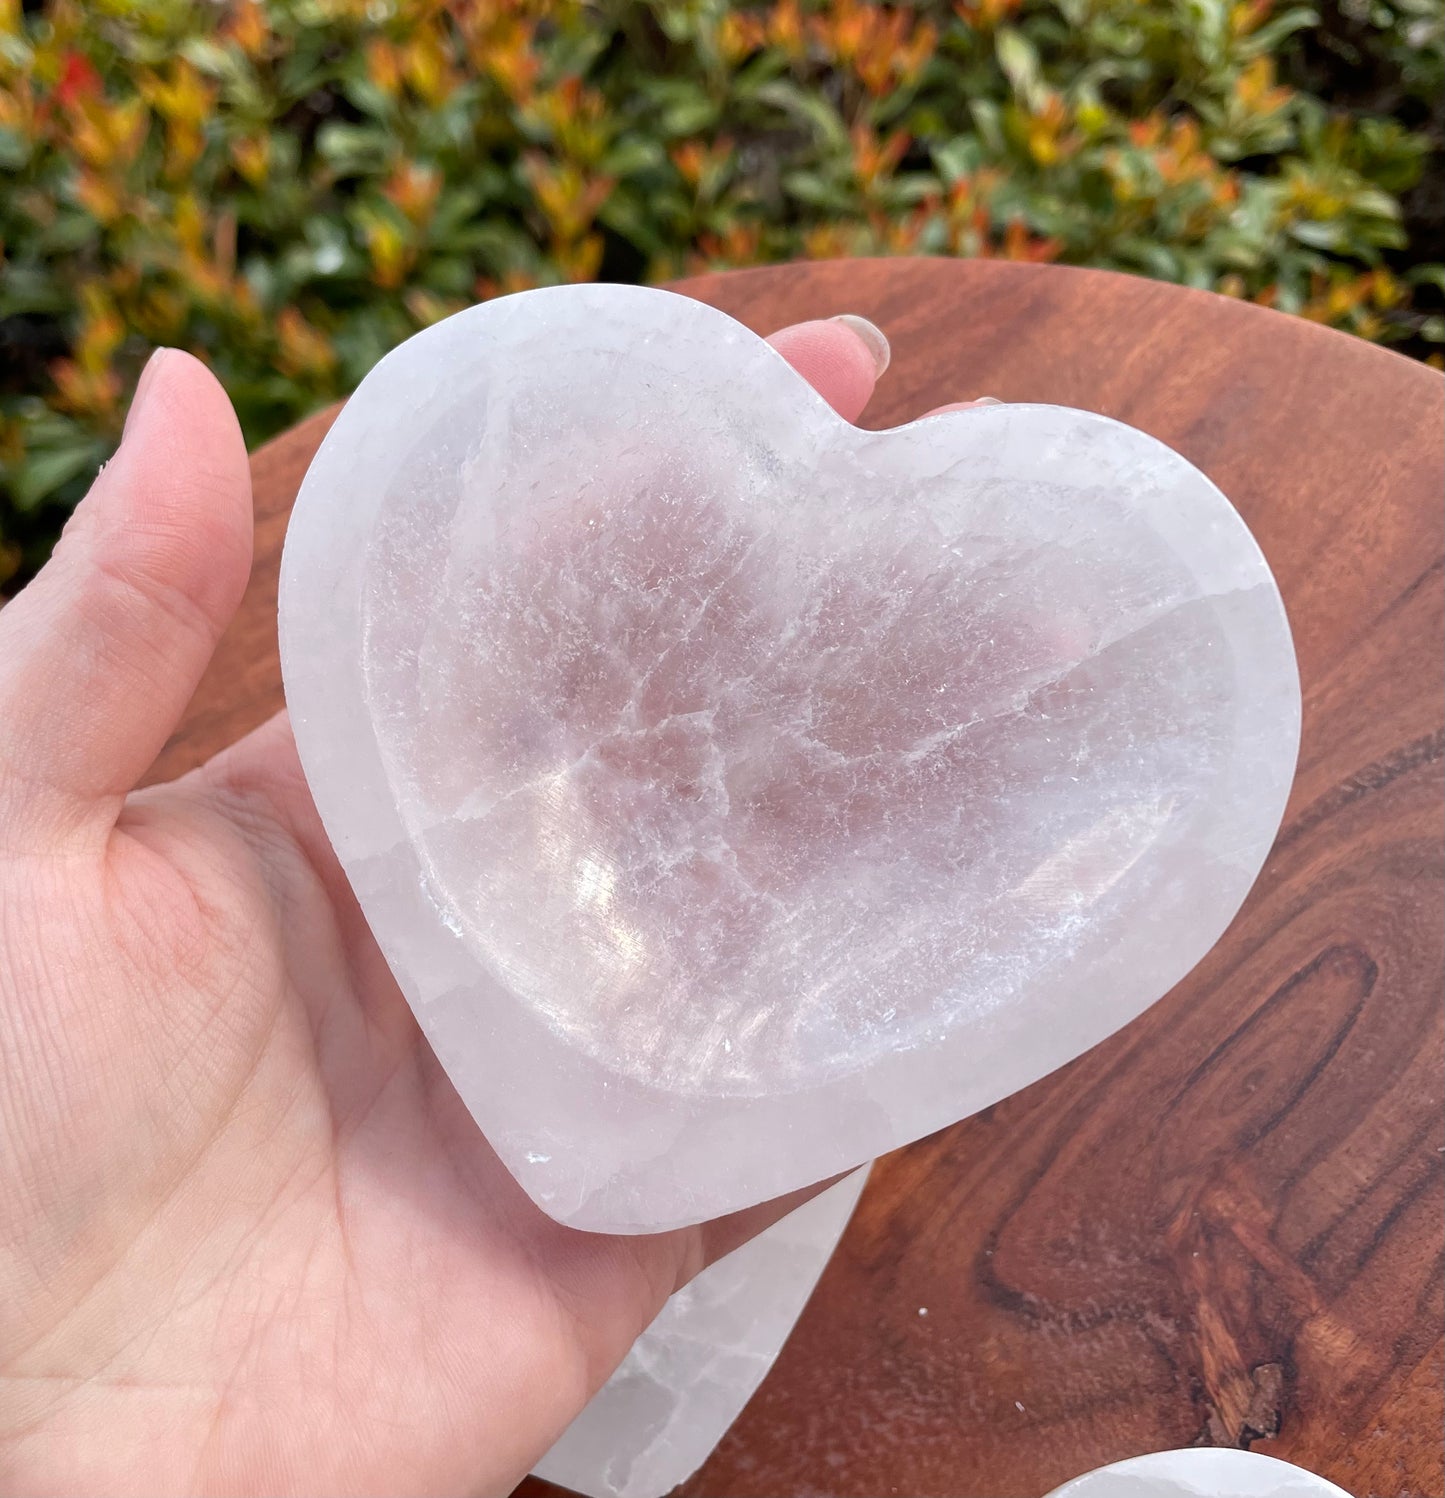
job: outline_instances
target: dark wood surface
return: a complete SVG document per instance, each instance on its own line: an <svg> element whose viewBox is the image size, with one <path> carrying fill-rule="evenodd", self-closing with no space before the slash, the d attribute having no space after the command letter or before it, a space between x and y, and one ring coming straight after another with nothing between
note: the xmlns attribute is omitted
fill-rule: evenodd
<svg viewBox="0 0 1445 1498"><path fill-rule="evenodd" d="M864 424L890 426L932 405L982 395L1085 406L1128 421L1174 445L1218 482L1246 516L1278 575L1297 640L1306 703L1300 772L1282 831L1257 887L1225 938L1192 976L1125 1031L1018 1096L884 1160L800 1325L756 1397L685 1493L691 1497L1034 1498L1071 1474L1133 1453L1200 1442L1248 1446L1319 1471L1361 1498L1442 1498L1444 1027L1442 1020L1442 487L1445 483L1445 380L1424 367L1313 325L1201 293L1095 272L994 263L899 260L792 266L699 279L679 287L762 330L850 310L875 319L892 338L895 357ZM331 417L319 415L254 455L258 554L247 602L156 773L185 770L280 707L275 631L276 559L294 490Z"/></svg>

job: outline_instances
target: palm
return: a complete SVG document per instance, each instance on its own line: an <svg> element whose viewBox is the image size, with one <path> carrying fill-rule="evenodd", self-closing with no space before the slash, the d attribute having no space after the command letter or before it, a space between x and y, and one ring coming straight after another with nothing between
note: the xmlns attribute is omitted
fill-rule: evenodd
<svg viewBox="0 0 1445 1498"><path fill-rule="evenodd" d="M105 1086L60 1137L37 1139L47 1158L27 1163L51 1185L49 1221L70 1220L67 1242L36 1245L28 1256L46 1275L9 1301L34 1308L29 1326L6 1328L8 1395L25 1405L30 1437L76 1452L73 1491L94 1491L101 1477L147 1490L201 1486L231 1491L288 1487L303 1470L318 1491L507 1489L558 1432L702 1249L679 1235L630 1243L556 1228L526 1200L483 1141L419 1035L316 824L282 718L189 778L129 801L107 845L85 870L54 887L27 860L5 864L0 896L19 924L85 944L101 983L63 992L54 1020L80 1037L74 1065ZM143 1431L149 1408L167 1390L167 1422L178 1435L170 1393L185 1368L175 1467L159 1471L150 1441L134 1441L127 1473L113 1440L97 1443L95 1423ZM479 1418L506 1388L520 1388L540 1419L492 1425Z"/></svg>
<svg viewBox="0 0 1445 1498"><path fill-rule="evenodd" d="M175 784L131 791L174 723L241 593L251 545L245 453L224 395L192 361L169 354L128 427L126 439L42 576L0 615L0 1382L0 1487L49 1491L507 1491L566 1425L675 1286L782 1208L651 1238L611 1238L559 1228L531 1205L487 1146L426 1046L367 929L317 820L283 716ZM812 325L790 356L843 408L860 409L873 380L866 349L838 325Z"/></svg>

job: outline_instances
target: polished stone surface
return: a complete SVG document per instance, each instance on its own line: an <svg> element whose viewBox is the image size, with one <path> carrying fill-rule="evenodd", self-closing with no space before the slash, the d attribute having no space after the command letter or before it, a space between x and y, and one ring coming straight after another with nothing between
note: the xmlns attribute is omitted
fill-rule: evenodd
<svg viewBox="0 0 1445 1498"><path fill-rule="evenodd" d="M1144 1455L1102 1468L1067 1482L1045 1498L1351 1498L1342 1488L1294 1465L1258 1453L1228 1448L1192 1448Z"/></svg>
<svg viewBox="0 0 1445 1498"><path fill-rule="evenodd" d="M1070 1059L1141 1012L1205 955L1248 891L1276 830L1293 772L1300 704L1289 632L1269 569L1235 510L1198 470L1145 434L1089 413L1027 404L960 411L877 434L844 424L760 339L712 308L667 293L604 285L533 292L471 309L414 337L368 375L323 444L299 494L282 566L282 658L298 747L321 814L378 940L436 1051L492 1144L544 1210L581 1228L642 1232L700 1220L823 1178L986 1106Z"/></svg>
<svg viewBox="0 0 1445 1498"><path fill-rule="evenodd" d="M772 1366L850 1219L869 1172L865 1168L845 1178L703 1272L672 1297L609 1380L534 1470L538 1476L596 1498L659 1498L694 1472L712 1451Z"/></svg>

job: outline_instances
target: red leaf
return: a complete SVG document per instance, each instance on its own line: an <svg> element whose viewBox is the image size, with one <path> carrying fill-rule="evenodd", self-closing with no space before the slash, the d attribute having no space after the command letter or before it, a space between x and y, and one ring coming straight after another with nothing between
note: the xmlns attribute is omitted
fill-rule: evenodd
<svg viewBox="0 0 1445 1498"><path fill-rule="evenodd" d="M77 52L71 51L65 54L61 73L54 90L54 96L63 107L70 108L82 97L99 94L103 85L100 75L89 59Z"/></svg>

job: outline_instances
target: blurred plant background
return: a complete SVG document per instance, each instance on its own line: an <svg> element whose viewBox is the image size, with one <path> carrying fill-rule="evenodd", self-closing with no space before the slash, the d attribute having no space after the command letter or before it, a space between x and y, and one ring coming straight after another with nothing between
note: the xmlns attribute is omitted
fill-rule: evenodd
<svg viewBox="0 0 1445 1498"><path fill-rule="evenodd" d="M919 253L1065 262L1126 270L1248 298L1438 361L1445 338L1445 0L915 0L910 5L782 0L740 9L704 0L525 0L0 0L0 588L17 586L44 558L66 515L119 437L128 395L152 345L187 346L217 369L253 444L353 387L377 358L412 331L481 297L567 279L649 280L792 257Z"/></svg>

